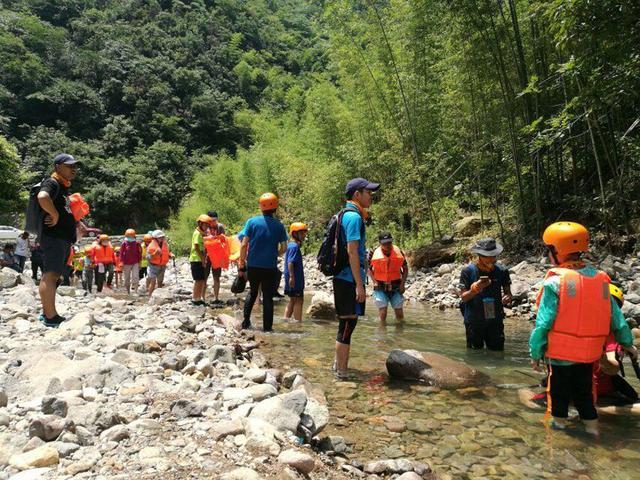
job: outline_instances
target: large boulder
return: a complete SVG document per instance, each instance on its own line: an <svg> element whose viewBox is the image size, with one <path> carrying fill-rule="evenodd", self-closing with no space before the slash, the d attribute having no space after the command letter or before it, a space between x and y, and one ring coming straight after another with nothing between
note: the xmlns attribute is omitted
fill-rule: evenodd
<svg viewBox="0 0 640 480"><path fill-rule="evenodd" d="M288 431L296 433L303 413L307 403L307 396L303 391L299 390L280 395L263 400L254 407L249 417L263 420L281 431Z"/></svg>
<svg viewBox="0 0 640 480"><path fill-rule="evenodd" d="M488 382L488 376L465 364L442 355L430 352L420 352L413 350L392 350L389 354L385 364L390 377L398 379L426 381L430 385L452 389L480 385Z"/></svg>
<svg viewBox="0 0 640 480"><path fill-rule="evenodd" d="M482 228L483 222L480 217L476 216L469 216L461 219L455 222L453 226L454 228L454 232L457 237L470 237L476 235L480 232ZM488 225L491 221L485 218L483 224Z"/></svg>
<svg viewBox="0 0 640 480"><path fill-rule="evenodd" d="M175 301L175 297L173 293L167 288L156 288L152 293L149 299L149 304L159 306L157 305L162 305L173 302Z"/></svg>
<svg viewBox="0 0 640 480"><path fill-rule="evenodd" d="M336 312L333 297L331 294L319 291L315 293L312 299L311 304L307 310L307 314L313 318L334 320L336 316Z"/></svg>
<svg viewBox="0 0 640 480"><path fill-rule="evenodd" d="M0 269L0 289L5 288L10 288L14 287L18 284L19 280L20 274L14 270L5 267Z"/></svg>
<svg viewBox="0 0 640 480"><path fill-rule="evenodd" d="M410 265L414 268L422 268L433 267L445 263L451 263L455 261L456 252L456 248L455 244L444 244L440 242L433 242L433 243L419 247L411 251L407 252L407 258Z"/></svg>

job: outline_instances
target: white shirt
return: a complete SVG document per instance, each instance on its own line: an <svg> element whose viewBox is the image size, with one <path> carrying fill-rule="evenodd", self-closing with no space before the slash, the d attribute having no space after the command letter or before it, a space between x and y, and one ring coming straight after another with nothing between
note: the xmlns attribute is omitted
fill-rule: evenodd
<svg viewBox="0 0 640 480"><path fill-rule="evenodd" d="M29 239L23 239L22 237L18 237L16 240L16 246L15 255L24 257L28 257L29 249Z"/></svg>

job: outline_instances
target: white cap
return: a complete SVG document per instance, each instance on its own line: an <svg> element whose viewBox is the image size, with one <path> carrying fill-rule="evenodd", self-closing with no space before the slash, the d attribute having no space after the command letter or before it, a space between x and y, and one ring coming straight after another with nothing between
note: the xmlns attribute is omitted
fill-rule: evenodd
<svg viewBox="0 0 640 480"><path fill-rule="evenodd" d="M166 236L162 230L154 230L151 235L152 235L152 237L156 239L161 238Z"/></svg>

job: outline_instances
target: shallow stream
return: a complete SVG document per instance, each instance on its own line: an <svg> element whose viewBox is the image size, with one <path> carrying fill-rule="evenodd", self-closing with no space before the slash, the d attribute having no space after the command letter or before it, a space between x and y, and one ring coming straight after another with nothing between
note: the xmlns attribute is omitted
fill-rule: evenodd
<svg viewBox="0 0 640 480"><path fill-rule="evenodd" d="M499 478L640 479L640 417L616 416L601 417L601 436L598 441L584 435L579 424L572 425L571 434L549 430L542 423L544 412L529 410L519 402L517 389L538 383L529 365L527 341L531 325L525 320L508 319L506 326L506 348L504 354L482 351L467 351L464 342L464 329L457 311L442 312L427 305L411 305L406 308L406 320L402 326L397 326L392 314L385 329L379 327L374 306L368 306L365 318L360 320L353 336L350 366L354 378L347 382L336 382L330 369L333 357L336 322L306 320L301 324L282 321L283 301L276 308L275 334L264 336L271 345L265 350L278 367L303 369L305 377L324 388L330 405L331 422L324 433L344 436L354 449L350 456L364 461L387 458L406 458L425 461L444 478ZM480 389L465 389L458 391L437 391L422 384L388 381L384 363L388 352L393 348L412 349L442 353L476 367L491 377L491 385ZM634 378L632 384L638 389L640 384ZM628 366L628 378L634 371Z"/></svg>

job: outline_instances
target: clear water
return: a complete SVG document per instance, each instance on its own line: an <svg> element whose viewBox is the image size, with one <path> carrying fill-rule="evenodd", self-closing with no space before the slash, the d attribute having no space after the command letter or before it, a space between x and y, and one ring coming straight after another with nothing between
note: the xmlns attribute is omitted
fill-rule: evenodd
<svg viewBox="0 0 640 480"><path fill-rule="evenodd" d="M385 328L379 327L375 308L369 305L366 318L360 320L353 337L350 366L353 376L352 382L335 382L331 370L337 322L305 319L302 324L292 324L276 319L275 333L264 337L271 345L266 351L277 366L302 369L305 376L325 389L330 405L332 420L325 433L343 436L354 445L350 456L364 461L383 458L408 458L427 462L444 478L508 478L625 479L640 478L640 417L620 416L601 417L601 437L597 441L584 435L578 422L572 426L572 434L548 430L542 422L544 413L527 409L518 400L517 388L537 384L529 365L527 341L531 325L525 320L508 319L506 323L506 349L504 354L482 351L467 351L464 342L464 329L457 311L442 312L429 306L413 304L406 307L406 320L402 326L397 326L392 315ZM432 392L426 385L390 381L384 376L386 353L395 348L412 349L442 353L473 366L491 376L491 385L477 390ZM275 310L282 316L284 301ZM635 378L632 385L640 388ZM253 324L261 325L257 317ZM409 428L403 432L402 423Z"/></svg>

